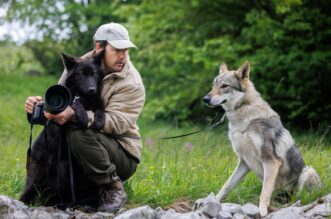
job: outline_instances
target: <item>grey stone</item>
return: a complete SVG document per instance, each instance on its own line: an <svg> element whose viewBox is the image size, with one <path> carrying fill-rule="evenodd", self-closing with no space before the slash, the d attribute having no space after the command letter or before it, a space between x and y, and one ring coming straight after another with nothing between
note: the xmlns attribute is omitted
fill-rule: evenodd
<svg viewBox="0 0 331 219"><path fill-rule="evenodd" d="M51 219L53 218L51 214L47 212L43 209L36 209L30 214L30 218L33 219Z"/></svg>
<svg viewBox="0 0 331 219"><path fill-rule="evenodd" d="M14 213L10 215L9 219L10 218L17 219L26 219L30 218L28 214L25 212L21 210L16 210L18 211L14 211Z"/></svg>
<svg viewBox="0 0 331 219"><path fill-rule="evenodd" d="M236 213L233 215L233 219L250 219L252 218L248 216L240 213Z"/></svg>
<svg viewBox="0 0 331 219"><path fill-rule="evenodd" d="M199 210L205 214L210 217L214 217L219 213L217 212L221 211L221 204L217 202L208 202Z"/></svg>
<svg viewBox="0 0 331 219"><path fill-rule="evenodd" d="M310 218L311 217L320 215L321 216L326 217L331 216L331 204L329 203L323 203L318 205L317 205L311 209L306 212L306 216Z"/></svg>
<svg viewBox="0 0 331 219"><path fill-rule="evenodd" d="M202 212L198 210L199 211L193 211L185 213L178 213L176 212L172 209L169 210L165 212L158 212L155 218L158 219L208 219L211 217L208 217L202 213Z"/></svg>
<svg viewBox="0 0 331 219"><path fill-rule="evenodd" d="M210 193L207 197L196 200L193 206L192 210L198 210L204 207L206 204L211 203L219 203L219 202L214 194L215 193Z"/></svg>
<svg viewBox="0 0 331 219"><path fill-rule="evenodd" d="M222 203L221 205L222 211L225 211L231 213L231 214L240 213L242 214L243 212L241 205L232 203Z"/></svg>
<svg viewBox="0 0 331 219"><path fill-rule="evenodd" d="M251 203L246 203L248 204L243 205L241 208L243 212L243 214L244 214L252 218L259 218L260 216L259 208L255 205Z"/></svg>
<svg viewBox="0 0 331 219"><path fill-rule="evenodd" d="M327 195L322 198L324 201L324 202L329 203L331 203L331 193Z"/></svg>
<svg viewBox="0 0 331 219"><path fill-rule="evenodd" d="M285 208L278 211L270 218L273 219L303 219L307 218L307 216L306 218L302 212L301 212L300 208L296 207L287 207L289 208Z"/></svg>
<svg viewBox="0 0 331 219"><path fill-rule="evenodd" d="M292 204L291 207L302 207L301 200L298 200L298 201Z"/></svg>
<svg viewBox="0 0 331 219"><path fill-rule="evenodd" d="M117 215L114 219L154 219L156 214L154 210L149 206L143 206L137 208L131 209L121 214Z"/></svg>
<svg viewBox="0 0 331 219"><path fill-rule="evenodd" d="M231 213L223 211L221 211L216 215L215 219L232 219L233 218L231 214Z"/></svg>
<svg viewBox="0 0 331 219"><path fill-rule="evenodd" d="M92 219L104 219L113 218L115 215L111 213L102 212L98 212L94 214L93 215L91 218Z"/></svg>
<svg viewBox="0 0 331 219"><path fill-rule="evenodd" d="M172 209L165 211L160 207L155 209L155 210L148 206L144 206L128 210L122 209L115 218L118 219L201 219L208 219L212 218L219 219L238 219L259 218L259 212L258 207L250 203L246 204L242 206L237 204L229 203L220 204L212 192L208 197L197 200L193 211L184 213L180 213ZM62 211L52 207L31 207L29 208L21 202L6 196L0 195L0 219L4 218L7 219L54 219L68 219L72 218L79 219L100 219L113 218L114 214L99 212L89 214L76 210L66 209L66 211ZM302 207L300 201L299 201L289 207L278 210L267 215L264 219L323 219L331 217L331 194L330 194Z"/></svg>
<svg viewBox="0 0 331 219"><path fill-rule="evenodd" d="M53 213L52 216L53 218L60 219L70 219L70 215L63 212L56 212L58 213Z"/></svg>
<svg viewBox="0 0 331 219"><path fill-rule="evenodd" d="M91 219L91 216L86 214L82 212L78 212L76 213L74 218L77 219Z"/></svg>

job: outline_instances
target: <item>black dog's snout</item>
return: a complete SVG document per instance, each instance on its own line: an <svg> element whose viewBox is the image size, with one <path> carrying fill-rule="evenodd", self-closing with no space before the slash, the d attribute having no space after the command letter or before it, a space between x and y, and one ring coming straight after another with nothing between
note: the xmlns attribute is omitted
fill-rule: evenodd
<svg viewBox="0 0 331 219"><path fill-rule="evenodd" d="M92 95L96 93L96 88L92 87L88 89L88 95Z"/></svg>
<svg viewBox="0 0 331 219"><path fill-rule="evenodd" d="M210 95L206 95L203 99L203 100L205 103L209 103L211 99L211 96Z"/></svg>

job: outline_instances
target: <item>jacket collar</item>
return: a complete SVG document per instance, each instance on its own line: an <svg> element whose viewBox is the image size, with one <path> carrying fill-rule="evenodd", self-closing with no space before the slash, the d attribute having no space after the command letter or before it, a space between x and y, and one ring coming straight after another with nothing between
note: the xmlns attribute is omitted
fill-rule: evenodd
<svg viewBox="0 0 331 219"><path fill-rule="evenodd" d="M112 77L118 78L122 78L122 79L127 77L129 71L130 61L131 60L127 60L125 64L120 72L117 72L105 73L105 79L108 78L114 78Z"/></svg>

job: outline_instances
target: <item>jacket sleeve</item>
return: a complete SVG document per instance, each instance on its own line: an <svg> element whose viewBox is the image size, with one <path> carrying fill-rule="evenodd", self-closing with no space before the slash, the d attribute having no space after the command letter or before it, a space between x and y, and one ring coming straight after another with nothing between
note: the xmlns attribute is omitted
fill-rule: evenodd
<svg viewBox="0 0 331 219"><path fill-rule="evenodd" d="M138 118L143 108L145 100L145 90L143 84L132 84L119 88L107 101L105 107L105 124L101 132L107 133L122 134L124 133L134 125L135 125ZM94 114L92 111L88 111L89 122L89 126L93 125L94 118Z"/></svg>

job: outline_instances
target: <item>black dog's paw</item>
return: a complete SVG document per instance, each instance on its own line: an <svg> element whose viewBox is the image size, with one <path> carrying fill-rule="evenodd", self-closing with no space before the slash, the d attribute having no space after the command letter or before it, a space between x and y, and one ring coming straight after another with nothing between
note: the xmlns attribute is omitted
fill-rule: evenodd
<svg viewBox="0 0 331 219"><path fill-rule="evenodd" d="M19 199L19 201L20 201L26 204L30 204L30 199L24 194L22 194Z"/></svg>
<svg viewBox="0 0 331 219"><path fill-rule="evenodd" d="M103 110L97 109L95 112L94 117L94 121L92 125L92 129L93 128L97 130L101 130L104 127L105 123L105 114Z"/></svg>
<svg viewBox="0 0 331 219"><path fill-rule="evenodd" d="M71 106L71 107L75 112L76 117L78 125L84 128L87 128L88 126L88 116L86 111L82 104L78 101L75 101Z"/></svg>

